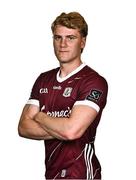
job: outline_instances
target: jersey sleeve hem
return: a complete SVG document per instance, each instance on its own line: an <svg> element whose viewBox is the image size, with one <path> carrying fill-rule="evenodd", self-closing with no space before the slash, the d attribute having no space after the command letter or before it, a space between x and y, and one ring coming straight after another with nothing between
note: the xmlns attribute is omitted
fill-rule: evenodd
<svg viewBox="0 0 136 180"><path fill-rule="evenodd" d="M30 104L35 105L39 107L39 101L35 99L29 99L26 104Z"/></svg>
<svg viewBox="0 0 136 180"><path fill-rule="evenodd" d="M94 109L98 112L99 112L100 108L97 104L91 101L86 100L82 100L80 101L76 101L74 105L86 105Z"/></svg>

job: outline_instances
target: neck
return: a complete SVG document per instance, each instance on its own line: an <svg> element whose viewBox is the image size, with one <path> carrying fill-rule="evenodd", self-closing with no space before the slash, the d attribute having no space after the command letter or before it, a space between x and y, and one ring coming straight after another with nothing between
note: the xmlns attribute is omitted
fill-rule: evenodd
<svg viewBox="0 0 136 180"><path fill-rule="evenodd" d="M80 61L74 62L64 63L60 63L60 76L61 78L65 77L70 73L80 66L82 63L81 59Z"/></svg>

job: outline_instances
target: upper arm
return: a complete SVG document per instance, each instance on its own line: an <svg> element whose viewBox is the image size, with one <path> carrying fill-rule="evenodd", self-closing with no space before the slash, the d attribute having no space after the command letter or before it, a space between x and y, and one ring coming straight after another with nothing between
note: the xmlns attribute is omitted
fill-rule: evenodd
<svg viewBox="0 0 136 180"><path fill-rule="evenodd" d="M26 119L33 119L35 115L39 112L39 107L35 105L31 104L26 104L23 109L21 116L20 121L24 121Z"/></svg>
<svg viewBox="0 0 136 180"><path fill-rule="evenodd" d="M19 121L18 128L19 135L24 136L28 134L33 130L35 131L35 130L39 129L39 127L37 123L33 120L34 116L39 112L39 107L34 105L28 104L27 103L24 107Z"/></svg>
<svg viewBox="0 0 136 180"><path fill-rule="evenodd" d="M20 120L20 122L22 122L26 120L27 119L33 119L35 115L39 112L39 91L38 89L40 85L38 84L40 84L40 80L41 76L39 76L36 80L32 88L32 90L28 101L26 105L24 106Z"/></svg>
<svg viewBox="0 0 136 180"><path fill-rule="evenodd" d="M35 105L30 104L26 104L24 108L19 122L18 129L19 135L23 137L31 139L42 140L52 139L55 137L50 136L38 123L34 121L35 114L36 115L39 111L39 107Z"/></svg>
<svg viewBox="0 0 136 180"><path fill-rule="evenodd" d="M24 107L22 112L18 126L18 132L20 136L32 139L40 140L44 139L51 139L54 137L52 137L36 122L34 118L39 112L40 111L39 96L39 92L38 88L40 85L39 86L40 80L39 82L40 77L41 76L39 76L35 83L34 83L30 97L27 103Z"/></svg>
<svg viewBox="0 0 136 180"><path fill-rule="evenodd" d="M72 111L69 119L67 119L68 123L69 124L67 133L68 133L67 135L68 139L75 139L79 138L83 135L86 130L94 120L95 119L97 115L97 111L93 108L90 107L86 105L75 105L72 109Z"/></svg>
<svg viewBox="0 0 136 180"><path fill-rule="evenodd" d="M94 79L92 84L92 81L88 79L87 80L81 87L79 90L79 94L77 99L72 109L71 115L70 118L70 127L71 131L68 135L72 135L73 139L74 137L76 138L81 137L86 130L96 118L96 117L100 110L102 113L102 110L104 107L106 103L107 94L108 86L107 88L107 83L105 79L101 77L98 78Z"/></svg>

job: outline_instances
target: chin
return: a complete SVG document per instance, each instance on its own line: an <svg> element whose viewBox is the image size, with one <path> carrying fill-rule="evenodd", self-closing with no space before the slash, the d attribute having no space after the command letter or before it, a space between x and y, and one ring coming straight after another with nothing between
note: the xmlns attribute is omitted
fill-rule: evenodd
<svg viewBox="0 0 136 180"><path fill-rule="evenodd" d="M64 64L70 62L69 60L65 60L61 59L61 61L59 58L59 62Z"/></svg>
<svg viewBox="0 0 136 180"><path fill-rule="evenodd" d="M57 57L58 61L61 63L66 63L70 61L69 59L60 57Z"/></svg>

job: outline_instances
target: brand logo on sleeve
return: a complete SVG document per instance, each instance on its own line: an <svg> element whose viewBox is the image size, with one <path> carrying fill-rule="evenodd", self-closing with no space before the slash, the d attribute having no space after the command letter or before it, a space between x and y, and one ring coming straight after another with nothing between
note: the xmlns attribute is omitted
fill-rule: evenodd
<svg viewBox="0 0 136 180"><path fill-rule="evenodd" d="M71 96L72 88L71 87L67 87L67 89L66 87L63 93L63 96L66 97L70 97Z"/></svg>
<svg viewBox="0 0 136 180"><path fill-rule="evenodd" d="M94 89L90 91L90 94L85 98L88 100L92 101L96 101L97 102L100 98L102 94L102 92L98 90L96 90Z"/></svg>

